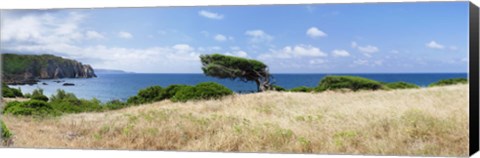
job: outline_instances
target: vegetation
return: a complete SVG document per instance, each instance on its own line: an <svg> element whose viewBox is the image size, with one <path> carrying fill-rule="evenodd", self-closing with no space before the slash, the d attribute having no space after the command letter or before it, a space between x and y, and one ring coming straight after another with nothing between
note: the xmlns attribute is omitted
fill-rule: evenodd
<svg viewBox="0 0 480 158"><path fill-rule="evenodd" d="M31 115L44 117L42 116L58 116L60 113L51 106L51 105L44 101L36 100L28 100L30 101L20 102L16 101L10 102L7 103L4 109L3 114L22 115L26 115L28 116Z"/></svg>
<svg viewBox="0 0 480 158"><path fill-rule="evenodd" d="M406 89L415 88L419 88L419 86L417 86L417 85L405 82L393 82L391 83L385 83L384 85L390 89Z"/></svg>
<svg viewBox="0 0 480 158"><path fill-rule="evenodd" d="M46 102L50 99L49 98L43 94L43 89L37 89L33 90L33 91L29 98L33 100L38 100Z"/></svg>
<svg viewBox="0 0 480 158"><path fill-rule="evenodd" d="M316 89L304 86L299 86L301 87L296 87L289 90L289 91L294 92L311 92L315 90Z"/></svg>
<svg viewBox="0 0 480 158"><path fill-rule="evenodd" d="M230 95L234 93L229 89L224 86L214 82L203 82L205 83L200 83L195 86L189 87L184 87L178 90L178 91L173 98L172 96L172 101L176 101L185 102L189 100L213 99L218 99L224 96Z"/></svg>
<svg viewBox="0 0 480 158"><path fill-rule="evenodd" d="M0 126L1 136L0 138L4 139L8 139L11 138L12 134L13 135L10 131L6 126L4 122L1 120L0 121Z"/></svg>
<svg viewBox="0 0 480 158"><path fill-rule="evenodd" d="M276 85L272 85L272 90L277 91L286 91L286 89L280 86Z"/></svg>
<svg viewBox="0 0 480 158"><path fill-rule="evenodd" d="M23 97L23 95L20 89L16 89L8 87L8 85L6 85L3 81L2 84L2 95L3 97L12 98L19 97Z"/></svg>
<svg viewBox="0 0 480 158"><path fill-rule="evenodd" d="M84 71L83 68L88 68L87 74L83 75L82 73L82 77L96 77L93 71L89 65L84 65L77 61L56 56L47 54L39 55L13 54L5 53L1 54L2 58L2 78L3 82L9 83L20 84L32 84L36 83L38 78L53 78L60 77L58 78L69 77L77 77L78 73L77 71ZM54 73L49 71L53 71L52 67L60 68L63 73L55 73L54 77L49 75ZM31 75L25 75L26 73ZM41 75L42 73L47 75Z"/></svg>
<svg viewBox="0 0 480 158"><path fill-rule="evenodd" d="M165 88L158 86L154 86L150 87L140 90L136 96L132 96L127 100L127 104L138 104L149 103L166 99L170 99L173 101L179 101L184 102L189 100L212 99L217 99L223 96L230 95L234 92L224 86L217 83L211 82L204 82L196 85L197 86L179 85L171 85Z"/></svg>
<svg viewBox="0 0 480 158"><path fill-rule="evenodd" d="M268 66L261 62L256 60L224 55L218 54L212 54L210 55L201 55L200 57L202 64L202 69L205 75L219 78L224 79L231 79L233 80L238 79L242 81L247 82L253 81L257 84L257 88L259 92L273 89L270 82L271 76L268 70Z"/></svg>
<svg viewBox="0 0 480 158"><path fill-rule="evenodd" d="M469 133L468 118L468 85L455 85L450 87L426 88L420 90L376 91L361 91L346 93L331 92L325 93L287 93L271 91L261 93L245 94L218 100L201 100L193 102L175 102L165 101L152 103L147 106L132 106L124 109L99 113L87 113L63 115L56 119L33 119L29 117L14 117L7 115L1 117L15 135L15 143L13 147L22 148L74 148L97 149L153 150L200 151L238 152L313 153L317 154L326 153L372 155L403 155L453 157L461 157L468 156Z"/></svg>
<svg viewBox="0 0 480 158"><path fill-rule="evenodd" d="M52 95L49 103L52 107L54 109L63 113L73 113L88 112L92 112L101 111L105 108L101 103L99 100L95 99L88 100L84 99L79 99L72 93L67 93L63 90L57 90L57 94Z"/></svg>
<svg viewBox="0 0 480 158"><path fill-rule="evenodd" d="M318 91L332 90L341 89L349 89L354 91L363 90L376 90L384 88L382 84L380 82L361 77L351 76L325 76L320 82L318 86L315 90Z"/></svg>
<svg viewBox="0 0 480 158"><path fill-rule="evenodd" d="M468 80L465 78L454 78L450 79L447 79L438 81L429 85L429 87L440 86L451 85L460 84L464 84L468 83Z"/></svg>

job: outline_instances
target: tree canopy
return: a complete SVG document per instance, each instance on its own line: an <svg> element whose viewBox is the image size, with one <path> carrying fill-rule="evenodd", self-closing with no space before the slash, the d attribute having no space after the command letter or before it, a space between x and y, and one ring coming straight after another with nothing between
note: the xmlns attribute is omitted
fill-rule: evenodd
<svg viewBox="0 0 480 158"><path fill-rule="evenodd" d="M257 85L258 91L263 91L271 89L270 79L271 77L268 70L268 66L261 62L256 60L224 55L218 54L211 54L207 55L201 55L200 57L202 64L202 69L205 75L219 78L224 79L231 79L233 80L238 79L242 81L247 82L254 81Z"/></svg>

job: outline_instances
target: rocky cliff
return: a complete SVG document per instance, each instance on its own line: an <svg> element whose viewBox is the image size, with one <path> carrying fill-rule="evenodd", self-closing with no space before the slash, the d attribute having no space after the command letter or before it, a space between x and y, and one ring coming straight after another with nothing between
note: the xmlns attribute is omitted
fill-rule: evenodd
<svg viewBox="0 0 480 158"><path fill-rule="evenodd" d="M11 84L29 84L36 83L38 79L46 79L69 78L89 78L96 77L93 68L89 65L85 65L80 62L74 60L61 58L61 57L50 55L30 55L8 54L2 54L2 79L4 83Z"/></svg>

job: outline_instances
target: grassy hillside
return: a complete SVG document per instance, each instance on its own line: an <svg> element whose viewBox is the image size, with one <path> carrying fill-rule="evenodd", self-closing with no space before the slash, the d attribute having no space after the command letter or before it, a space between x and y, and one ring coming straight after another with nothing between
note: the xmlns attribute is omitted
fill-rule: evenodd
<svg viewBox="0 0 480 158"><path fill-rule="evenodd" d="M335 153L358 154L462 156L468 156L468 84L461 85L386 91L382 90L376 91L340 92L327 91L322 93L277 92L270 92L227 96L220 100L173 102L168 100L112 111L97 113L68 114L60 117L42 119L30 117L3 116L4 122L13 134L13 147L120 149L202 151L262 152L303 153Z"/></svg>

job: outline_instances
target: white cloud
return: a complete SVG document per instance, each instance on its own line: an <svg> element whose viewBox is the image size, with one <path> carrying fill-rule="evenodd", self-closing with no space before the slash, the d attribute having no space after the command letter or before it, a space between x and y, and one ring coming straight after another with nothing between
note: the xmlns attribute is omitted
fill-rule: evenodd
<svg viewBox="0 0 480 158"><path fill-rule="evenodd" d="M134 37L133 36L131 33L123 31L119 32L118 32L117 36L118 34L118 37L125 39L129 39Z"/></svg>
<svg viewBox="0 0 480 158"><path fill-rule="evenodd" d="M356 48L358 45L354 40L351 44L352 49L353 48Z"/></svg>
<svg viewBox="0 0 480 158"><path fill-rule="evenodd" d="M391 50L390 53L397 54L400 52L397 50Z"/></svg>
<svg viewBox="0 0 480 158"><path fill-rule="evenodd" d="M209 53L201 51L187 44L177 44L168 46L141 48L127 48L111 46L97 45L81 45L83 41L105 37L105 36L94 30L81 28L84 21L85 16L78 13L63 14L58 16L54 14L46 13L47 14L27 15L16 17L2 16L1 31L1 43L8 42L8 46L2 46L2 51L42 54L46 53L73 59L77 60L86 64L90 64L95 68L102 68L119 69L136 72L198 72L201 65L199 61L199 55ZM175 65L175 69L172 69L171 65Z"/></svg>
<svg viewBox="0 0 480 158"><path fill-rule="evenodd" d="M369 66L371 67L382 66L384 62L383 60L367 61L369 60L363 59L358 59L353 61L353 65Z"/></svg>
<svg viewBox="0 0 480 158"><path fill-rule="evenodd" d="M313 27L309 28L306 32L306 35L312 38L316 38L323 37L327 36L327 34L315 27Z"/></svg>
<svg viewBox="0 0 480 158"><path fill-rule="evenodd" d="M218 41L222 42L227 40L227 37L223 35L219 34L217 34L217 36L216 34L214 38L217 42Z"/></svg>
<svg viewBox="0 0 480 158"><path fill-rule="evenodd" d="M63 56L81 61L87 64L91 64L95 68L103 68L118 69L136 72L166 72L170 73L187 72L196 72L200 66L199 55L206 53L200 51L189 45L185 44L178 44L170 46L158 47L153 47L136 49L117 47L109 47L101 45L93 46L81 47L73 45L63 44L53 44L49 45L25 45L8 48L11 50L22 52L48 52L52 54L65 53ZM175 69L171 69L171 65L175 65Z"/></svg>
<svg viewBox="0 0 480 158"><path fill-rule="evenodd" d="M185 52L193 51L194 49L190 46L187 44L177 44L172 47L173 48L178 51Z"/></svg>
<svg viewBox="0 0 480 158"><path fill-rule="evenodd" d="M329 55L318 48L314 47L310 45L297 45L295 46L287 46L282 49L278 50L270 50L270 53L261 54L258 58L261 59L269 59L273 58L286 59L294 58L311 57L325 57Z"/></svg>
<svg viewBox="0 0 480 158"><path fill-rule="evenodd" d="M79 27L79 23L86 17L84 15L75 12L71 12L67 14L64 18L60 18L53 16L47 12L47 13L32 15L26 15L19 17L14 17L2 16L1 31L1 41L4 42L27 43L34 44L65 43L70 43L86 39L85 38L84 31Z"/></svg>
<svg viewBox="0 0 480 158"><path fill-rule="evenodd" d="M240 47L236 46L233 46L229 48L232 50L240 50Z"/></svg>
<svg viewBox="0 0 480 158"><path fill-rule="evenodd" d="M365 56L370 57L371 57L372 54L380 51L380 49L376 46L370 45L362 46L357 43L358 42L353 41L351 44L351 47L355 49L357 49L365 55Z"/></svg>
<svg viewBox="0 0 480 158"><path fill-rule="evenodd" d="M224 53L226 55L235 56L245 58L249 57L248 53L247 53L244 51L236 51L232 52L228 52Z"/></svg>
<svg viewBox="0 0 480 158"><path fill-rule="evenodd" d="M344 50L336 50L338 49L332 51L332 55L336 57L346 57L350 56L350 53L348 51Z"/></svg>
<svg viewBox="0 0 480 158"><path fill-rule="evenodd" d="M383 60L376 60L375 62L374 60L374 65L378 65L379 66L383 65Z"/></svg>
<svg viewBox="0 0 480 158"><path fill-rule="evenodd" d="M435 41L432 41L426 44L426 47L434 49L444 49L444 46L440 44Z"/></svg>
<svg viewBox="0 0 480 158"><path fill-rule="evenodd" d="M322 64L326 63L326 60L322 59L313 59L309 61L309 64L313 65Z"/></svg>
<svg viewBox="0 0 480 158"><path fill-rule="evenodd" d="M368 61L364 59L358 59L354 61L354 64L359 65L367 65L368 63Z"/></svg>
<svg viewBox="0 0 480 158"><path fill-rule="evenodd" d="M210 36L210 33L207 31L204 30L200 32L203 36L208 37Z"/></svg>
<svg viewBox="0 0 480 158"><path fill-rule="evenodd" d="M358 50L365 53L374 53L379 51L378 47L370 45L366 45L368 46L358 46Z"/></svg>
<svg viewBox="0 0 480 158"><path fill-rule="evenodd" d="M89 39L103 39L105 38L102 34L95 31L87 31L86 34L86 38Z"/></svg>
<svg viewBox="0 0 480 158"><path fill-rule="evenodd" d="M218 34L214 36L214 40L221 42L228 41L226 40L231 40L231 41L235 39L231 36L228 36L220 34Z"/></svg>
<svg viewBox="0 0 480 158"><path fill-rule="evenodd" d="M207 18L212 19L219 20L224 18L224 15L223 15L216 13L211 12L204 10L202 10L198 12L199 15Z"/></svg>
<svg viewBox="0 0 480 158"><path fill-rule="evenodd" d="M245 33L246 35L251 37L250 40L250 42L255 43L268 42L272 40L273 40L273 36L272 36L268 34L262 30L247 30Z"/></svg>

